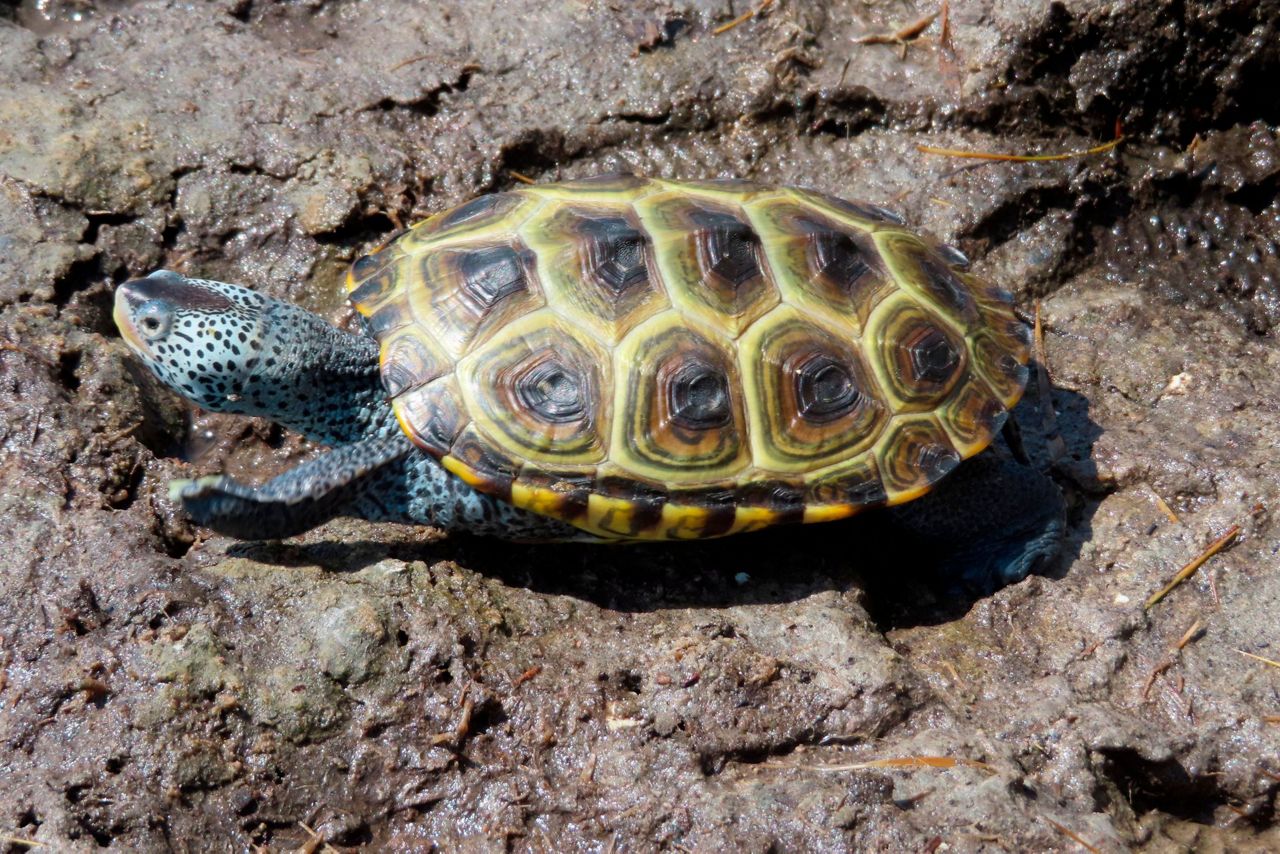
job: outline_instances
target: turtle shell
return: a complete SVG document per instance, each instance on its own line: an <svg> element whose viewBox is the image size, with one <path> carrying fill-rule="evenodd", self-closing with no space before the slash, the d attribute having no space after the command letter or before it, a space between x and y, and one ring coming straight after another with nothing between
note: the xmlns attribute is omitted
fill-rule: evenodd
<svg viewBox="0 0 1280 854"><path fill-rule="evenodd" d="M684 183L608 175L599 179L533 186L481 197L427 219L351 267L349 296L380 344L383 381L405 434L473 488L608 539L680 539L718 536L785 522L816 522L846 517L864 507L910 501L990 442L1027 382L1030 339L1007 293L969 274L962 255L910 230L887 211L806 190L735 182Z"/></svg>

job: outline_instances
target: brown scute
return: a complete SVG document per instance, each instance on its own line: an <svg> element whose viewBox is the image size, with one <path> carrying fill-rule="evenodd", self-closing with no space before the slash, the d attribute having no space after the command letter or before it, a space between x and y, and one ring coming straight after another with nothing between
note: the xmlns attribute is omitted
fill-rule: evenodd
<svg viewBox="0 0 1280 854"><path fill-rule="evenodd" d="M731 213L711 210L695 210L690 215L690 220L697 228L695 236L699 258L704 270L722 280L731 289L735 291L751 280L761 276L759 253L760 239L750 225Z"/></svg>
<svg viewBox="0 0 1280 854"><path fill-rule="evenodd" d="M815 229L809 238L809 254L810 266L815 276L823 277L833 287L853 296L862 281L873 272L867 255L847 233Z"/></svg>
<svg viewBox="0 0 1280 854"><path fill-rule="evenodd" d="M646 255L647 235L624 219L612 217L592 218L583 217L576 230L583 236L585 245L585 270L591 275L609 292L619 295L637 285L647 282L649 273Z"/></svg>
<svg viewBox="0 0 1280 854"><path fill-rule="evenodd" d="M484 311L489 311L504 298L528 289L525 267L532 259L521 258L521 253L511 246L503 245L477 249L463 254L458 264L464 288Z"/></svg>
<svg viewBox="0 0 1280 854"><path fill-rule="evenodd" d="M667 384L667 401L671 419L682 428L693 431L720 428L728 425L733 419L732 401L727 378L717 367L697 360L693 360L680 365Z"/></svg>
<svg viewBox="0 0 1280 854"><path fill-rule="evenodd" d="M796 411L800 417L815 423L829 423L852 410L864 399L850 368L828 353L807 354L799 361L791 372L795 379Z"/></svg>

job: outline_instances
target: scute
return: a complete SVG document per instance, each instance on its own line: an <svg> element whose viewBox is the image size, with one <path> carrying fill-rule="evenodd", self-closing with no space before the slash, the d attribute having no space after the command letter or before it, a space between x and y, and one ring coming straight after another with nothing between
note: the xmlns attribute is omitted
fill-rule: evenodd
<svg viewBox="0 0 1280 854"><path fill-rule="evenodd" d="M596 536L614 539L686 539L719 536L786 522L815 522L847 517L864 507L912 500L990 442L1028 380L1029 338L1007 292L972 276L962 255L911 231L886 210L814 191L721 180L681 183L619 175L525 187L476 199L435 215L353 265L347 287L369 334L381 342L383 382L406 434L472 486L529 510L564 520Z"/></svg>

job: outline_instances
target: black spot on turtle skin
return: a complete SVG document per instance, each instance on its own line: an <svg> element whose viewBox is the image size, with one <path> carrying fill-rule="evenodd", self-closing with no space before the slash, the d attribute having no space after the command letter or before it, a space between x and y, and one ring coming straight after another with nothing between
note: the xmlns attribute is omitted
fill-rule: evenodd
<svg viewBox="0 0 1280 854"><path fill-rule="evenodd" d="M564 366L555 360L546 360L536 365L517 380L515 386L517 396L524 407L542 420L554 424L570 423L584 418L587 411L582 378L573 370Z"/></svg>
<svg viewBox="0 0 1280 854"><path fill-rule="evenodd" d="M871 272L872 268L865 258L862 251L852 238L845 234L828 230L824 230L811 235L810 262L815 272L826 277L846 293L853 294L861 280Z"/></svg>
<svg viewBox="0 0 1280 854"><path fill-rule="evenodd" d="M940 386L945 384L952 378L960 363L961 356L943 333L935 328L928 328L908 348L913 380Z"/></svg>
<svg viewBox="0 0 1280 854"><path fill-rule="evenodd" d="M490 310L506 297L527 290L528 286L520 253L511 246L497 246L470 251L464 254L459 263L459 269L463 279L463 290L486 311Z"/></svg>
<svg viewBox="0 0 1280 854"><path fill-rule="evenodd" d="M700 431L725 427L732 421L732 405L727 377L718 368L701 361L690 361L679 368L671 378L667 387L668 411L673 422L686 429Z"/></svg>
<svg viewBox="0 0 1280 854"><path fill-rule="evenodd" d="M622 217L583 217L577 227L588 243L588 257L594 274L600 282L616 295L648 280L646 253L647 237Z"/></svg>
<svg viewBox="0 0 1280 854"><path fill-rule="evenodd" d="M728 213L699 210L690 215L691 221L701 229L697 236L700 252L708 269L735 286L740 286L759 275L761 271L758 257L760 238L748 224Z"/></svg>
<svg viewBox="0 0 1280 854"><path fill-rule="evenodd" d="M818 423L828 423L853 410L862 401L862 395L855 383L853 375L847 366L827 354L815 354L798 366L795 375L797 406L800 415L807 420Z"/></svg>

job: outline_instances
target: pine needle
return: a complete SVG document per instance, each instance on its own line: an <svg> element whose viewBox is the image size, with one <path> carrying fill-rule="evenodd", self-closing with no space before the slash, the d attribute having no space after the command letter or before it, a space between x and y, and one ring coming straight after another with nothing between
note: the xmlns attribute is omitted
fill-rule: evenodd
<svg viewBox="0 0 1280 854"><path fill-rule="evenodd" d="M907 757L872 760L864 762L835 765L802 765L786 763L765 763L768 767L787 768L826 772L841 772L874 769L895 768L934 768L945 769L961 766L973 768L994 774L997 770L989 764L977 760L939 756L913 756Z"/></svg>
<svg viewBox="0 0 1280 854"><path fill-rule="evenodd" d="M1060 832L1068 837L1083 847L1092 854L1100 854L1099 849L1086 841L1077 834L1065 826L1046 816L1040 816L1047 822Z"/></svg>
<svg viewBox="0 0 1280 854"><path fill-rule="evenodd" d="M1245 656L1256 660L1277 668L1280 668L1280 661L1277 661L1253 654L1236 648L1236 651Z"/></svg>
<svg viewBox="0 0 1280 854"><path fill-rule="evenodd" d="M1033 155L957 150L917 144L916 149L923 153L961 158L1013 162L1045 162L1066 160L1103 153L1117 147L1125 138L1122 134L1109 142L1087 149L1055 154Z"/></svg>
<svg viewBox="0 0 1280 854"><path fill-rule="evenodd" d="M1224 534L1212 543L1199 555L1183 567L1166 586L1147 599L1144 605L1144 610L1148 610L1163 599L1170 592L1193 574L1207 561L1230 544L1240 532L1240 526L1232 525Z"/></svg>

